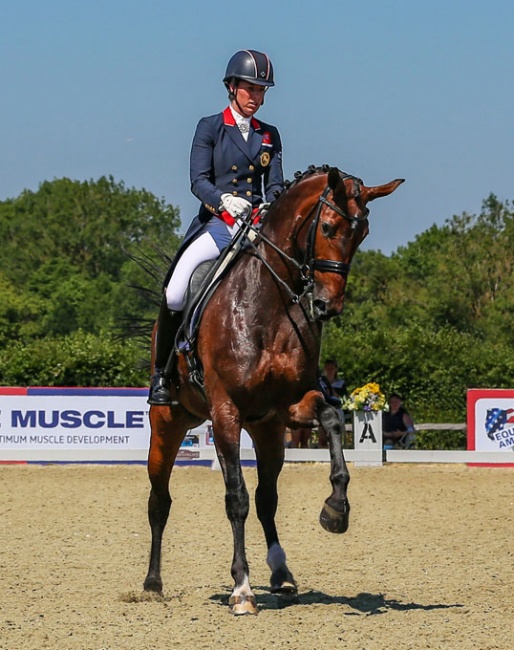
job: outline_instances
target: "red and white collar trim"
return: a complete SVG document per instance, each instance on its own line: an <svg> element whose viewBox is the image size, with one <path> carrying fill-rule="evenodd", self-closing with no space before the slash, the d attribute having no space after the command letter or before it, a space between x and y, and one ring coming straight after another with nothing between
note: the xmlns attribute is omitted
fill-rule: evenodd
<svg viewBox="0 0 514 650"><path fill-rule="evenodd" d="M233 111L229 105L223 112L224 124L228 126L237 126L236 120L233 114ZM261 125L253 116L250 121L252 126L254 130L261 130Z"/></svg>

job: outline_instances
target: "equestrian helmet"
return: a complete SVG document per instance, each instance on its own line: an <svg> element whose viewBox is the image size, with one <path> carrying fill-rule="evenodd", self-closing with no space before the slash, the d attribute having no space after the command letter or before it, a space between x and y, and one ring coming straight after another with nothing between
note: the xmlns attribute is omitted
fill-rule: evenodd
<svg viewBox="0 0 514 650"><path fill-rule="evenodd" d="M253 50L242 50L235 53L231 58L228 63L223 81L227 89L232 79L243 80L259 85L269 87L274 86L274 77L272 64L268 56L264 53Z"/></svg>

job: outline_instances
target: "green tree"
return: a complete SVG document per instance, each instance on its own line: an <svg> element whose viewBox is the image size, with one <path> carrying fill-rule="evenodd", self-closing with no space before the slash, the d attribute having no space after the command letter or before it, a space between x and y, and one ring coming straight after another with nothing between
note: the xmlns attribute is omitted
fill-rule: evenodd
<svg viewBox="0 0 514 650"><path fill-rule="evenodd" d="M86 182L63 179L42 183L37 192L24 191L20 196L0 203L0 383L16 385L145 385L148 373L140 363L141 351L133 340L122 341L116 336L121 322L151 322L158 311L147 297L158 297L167 264L178 244L179 211L145 190L130 189L108 177ZM492 193L484 202L480 214L453 216L440 228L436 224L388 257L377 251L357 252L349 278L345 313L325 326L322 355L337 357L350 390L369 381L378 381L386 392L395 390L405 395L417 421L463 421L466 411L466 390L475 387L512 387L514 383L514 354L512 348L512 325L514 314L514 216L510 202L500 202ZM147 287L142 293L132 286ZM435 445L434 439L423 444Z"/></svg>
<svg viewBox="0 0 514 650"><path fill-rule="evenodd" d="M378 381L387 393L394 390L406 395L418 421L463 421L466 414L466 390L473 387L511 387L514 383L514 354L512 350L512 325L514 313L514 234L513 215L508 202L502 204L491 194L484 203L480 214L455 216L442 227L434 226L389 257L373 251L358 252L349 278L346 309L343 316L326 325L323 342L323 354L336 357L342 367L348 386L352 389L369 381Z"/></svg>
<svg viewBox="0 0 514 650"><path fill-rule="evenodd" d="M152 241L172 250L179 243L176 231L180 224L178 210L145 190L128 189L123 183L116 183L112 177L103 177L96 181L75 182L65 178L41 184L37 192L24 191L18 198L0 203L0 234L3 244L0 254L0 266L11 280L21 283L27 279L44 264L62 258L77 267L89 277L95 277L102 273L115 280L120 278L120 271L127 259L127 253L138 253ZM19 277L20 270L26 271L23 279Z"/></svg>
<svg viewBox="0 0 514 650"><path fill-rule="evenodd" d="M42 339L35 339L28 343L12 342L0 351L0 373L1 383L5 385L22 386L38 385L49 386L110 386L114 387L135 386L144 386L147 382L147 372L139 362L140 351L132 341L120 341L107 332L95 335L78 330L69 335L63 336L49 336Z"/></svg>
<svg viewBox="0 0 514 650"><path fill-rule="evenodd" d="M110 178L101 177L98 181L79 182L65 178L41 184L37 192L24 191L20 196L0 203L0 237L3 243L0 252L0 265L2 269L4 286L9 285L12 294L9 310L4 308L4 320L17 323L1 330L0 340L39 337L55 334L68 334L79 329L90 332L113 328L130 313L132 319L149 311L149 306L137 293L128 288L129 283L149 284L150 280L132 259L142 255L157 265L160 256L157 251L161 248L171 255L181 241L176 232L180 224L178 210L145 190L130 189ZM155 279L155 291L159 288L161 279ZM13 319L13 301L18 305Z"/></svg>

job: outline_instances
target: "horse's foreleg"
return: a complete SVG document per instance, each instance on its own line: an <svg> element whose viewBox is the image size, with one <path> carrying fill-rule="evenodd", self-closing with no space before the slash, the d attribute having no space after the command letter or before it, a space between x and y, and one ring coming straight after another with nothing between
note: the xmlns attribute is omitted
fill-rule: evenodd
<svg viewBox="0 0 514 650"><path fill-rule="evenodd" d="M344 533L348 528L350 506L347 497L347 487L350 479L342 448L342 424L336 409L327 403L319 391L308 391L300 401L289 408L289 419L288 426L292 427L305 426L313 426L315 419L319 422L328 435L331 463L331 470L330 479L333 490L331 496L326 500L320 516L320 523L326 530L336 533Z"/></svg>
<svg viewBox="0 0 514 650"><path fill-rule="evenodd" d="M278 422L268 422L263 426L252 426L252 435L254 440L257 463L258 483L255 495L256 512L263 529L268 549L267 558L267 563L271 571L270 585L272 593L278 593L289 594L297 592L297 587L293 576L286 564L286 555L280 544L275 522L275 518L278 502L277 481L284 463L284 426Z"/></svg>
<svg viewBox="0 0 514 650"><path fill-rule="evenodd" d="M253 614L258 613L255 597L251 589L249 581L249 568L246 556L245 545L245 524L249 510L249 497L243 476L240 461L240 449L239 440L235 443L233 437L229 437L223 424L218 424L213 420L213 426L217 452L225 483L225 501L226 513L232 528L234 549L231 572L234 582L234 588L230 597L229 602L232 613L236 615Z"/></svg>
<svg viewBox="0 0 514 650"><path fill-rule="evenodd" d="M166 406L152 406L150 410L151 434L150 447L148 461L148 473L151 485L151 489L148 502L148 515L152 537L149 568L144 584L144 590L158 593L162 593L161 562L161 552L163 532L167 522L172 502L169 490L169 481L172 468L186 430L185 428L172 429L172 421L170 409Z"/></svg>
<svg viewBox="0 0 514 650"><path fill-rule="evenodd" d="M325 402L318 407L319 421L327 433L329 444L331 464L330 479L333 491L330 497L326 500L320 515L320 524L325 530L335 533L343 533L348 529L349 521L350 506L347 496L347 488L350 478L342 447L342 438L343 424L336 409Z"/></svg>

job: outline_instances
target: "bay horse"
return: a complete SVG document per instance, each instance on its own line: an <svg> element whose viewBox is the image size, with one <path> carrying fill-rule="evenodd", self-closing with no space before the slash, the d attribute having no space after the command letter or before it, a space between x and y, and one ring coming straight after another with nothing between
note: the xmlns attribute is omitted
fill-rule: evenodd
<svg viewBox="0 0 514 650"><path fill-rule="evenodd" d="M195 349L203 371L204 391L192 383L185 354L178 355L173 378L176 401L170 406L152 405L149 414L151 429L148 470L151 487L148 503L148 514L152 537L149 568L143 589L150 592L162 593L161 562L162 537L172 502L169 490L170 475L180 446L187 431L210 419L217 453L224 480L226 512L233 534L233 559L230 571L235 584L228 603L233 614L257 614L257 601L251 589L245 547L245 523L249 510L249 498L240 463L240 436L242 427L249 431L255 450L258 483L255 494L256 513L265 535L272 593L296 593L297 587L280 544L275 522L278 501L277 482L285 459L284 429L322 425L329 438L332 492L323 505L319 521L327 531L341 533L348 529L350 507L347 496L349 476L342 448L342 427L335 408L328 403L319 387L317 374L323 323L342 312L351 260L368 232L368 202L391 193L403 182L401 178L380 186L366 187L361 180L334 167L324 166L296 174L295 180L273 201L254 242L245 247L211 297L200 320Z"/></svg>

